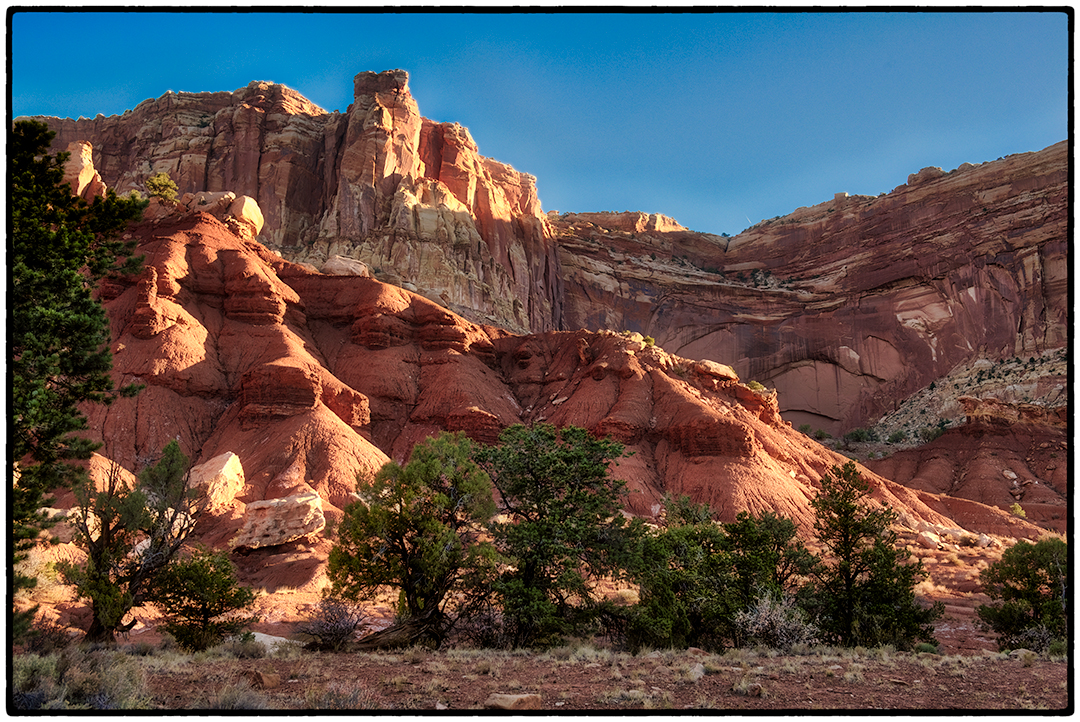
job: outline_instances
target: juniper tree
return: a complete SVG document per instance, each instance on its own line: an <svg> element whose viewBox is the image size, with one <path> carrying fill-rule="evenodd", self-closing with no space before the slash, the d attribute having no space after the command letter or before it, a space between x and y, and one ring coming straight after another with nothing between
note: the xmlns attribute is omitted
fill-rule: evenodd
<svg viewBox="0 0 1080 722"><path fill-rule="evenodd" d="M627 520L622 513L626 483L611 476L608 465L623 455L623 446L614 440L593 438L585 429L573 427L558 429L548 423L531 426L516 425L503 430L497 445L482 448L477 455L478 463L489 475L499 496L503 513L490 529L496 545L510 567L492 584L503 610L503 620L512 644L519 646L549 644L564 633L582 629L592 619L598 600L595 584L603 577L620 578L636 565L645 526L640 520Z"/></svg>
<svg viewBox="0 0 1080 722"><path fill-rule="evenodd" d="M70 187L63 182L63 165L68 153L48 154L55 133L42 123L21 120L13 125L10 140L10 280L8 300L9 366L11 385L9 468L15 469L11 500L14 563L50 523L38 510L48 504L47 492L84 477L85 471L69 462L87 458L98 445L76 434L86 429L86 419L79 407L84 403L108 403L118 395L135 393L135 387L115 388L111 378L110 326L104 310L93 294L99 281L110 274L135 272L142 260L130 256L135 244L115 240L126 224L139 218L146 203L118 197L111 191L91 204L72 196ZM16 574L13 581L16 589L34 586L35 580ZM28 625L27 615L15 615L16 634Z"/></svg>
<svg viewBox="0 0 1080 722"><path fill-rule="evenodd" d="M160 461L142 471L134 484L127 480L118 465L113 463L100 488L87 478L74 486L77 505L71 518L76 530L76 543L87 552L87 560L81 565L68 562L57 566L67 583L74 585L79 596L89 600L93 616L86 636L89 641L112 643L117 632L127 631L136 622L123 620L132 609L153 600L152 590L156 575L170 563L194 527L202 506L197 491L189 485L188 460L175 440L164 447Z"/></svg>
<svg viewBox="0 0 1080 722"><path fill-rule="evenodd" d="M869 485L861 476L853 461L834 468L821 478L822 491L810 503L815 513L815 533L824 550L822 562L813 569L807 604L824 640L844 646L874 647L889 644L905 650L919 640L934 643L933 622L944 613L940 602L926 608L916 600L914 588L926 575L921 562L905 563L911 553L898 544L898 536L892 527L899 515L890 507L873 503L868 499Z"/></svg>
<svg viewBox="0 0 1080 722"><path fill-rule="evenodd" d="M416 445L406 466L388 461L371 482L358 483L359 501L347 506L338 529L338 539L329 555L328 574L335 594L352 601L371 599L379 591L389 589L399 592L398 623L410 623L409 637L440 642L458 614L468 614L488 592L494 571L494 549L482 538L485 526L495 511L489 478L472 460L473 444L464 434L444 434Z"/></svg>

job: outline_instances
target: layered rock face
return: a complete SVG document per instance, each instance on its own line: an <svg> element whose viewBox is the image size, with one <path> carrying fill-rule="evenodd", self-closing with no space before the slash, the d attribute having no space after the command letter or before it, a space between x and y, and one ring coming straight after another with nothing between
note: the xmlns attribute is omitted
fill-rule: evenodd
<svg viewBox="0 0 1080 722"><path fill-rule="evenodd" d="M624 328L652 335L665 347L687 356L725 360L741 375L777 388L786 418L837 433L873 420L894 404L964 362L979 358L1023 356L1065 346L1068 332L1068 147L1062 142L1047 149L955 170L925 169L891 192L878 197L838 195L831 201L756 225L733 238L632 225L625 214L566 214L554 219L566 287L565 322L568 326Z"/></svg>
<svg viewBox="0 0 1080 722"><path fill-rule="evenodd" d="M539 205L534 178L481 155L465 127L423 119L408 88L407 72L361 73L354 78L354 102L345 113L328 113L285 86L256 81L232 93L167 93L119 116L78 119L37 118L58 132L52 149L63 150L76 141L93 145L93 162L105 183L122 193L141 186L150 174L167 171L182 193L227 192L256 199L265 219L260 240L299 261L319 265L335 255L359 259L387 280L422 292L446 306L478 320L520 331L558 328L561 322L561 290L549 224Z"/></svg>
<svg viewBox="0 0 1080 722"><path fill-rule="evenodd" d="M112 325L116 381L146 385L140 395L88 410L90 425L105 443L102 453L135 471L151 461L174 437L199 466L199 481L216 495L197 533L207 544L255 549L298 538L314 550L290 560L314 574L309 555L326 552L319 534L355 496L357 477L369 478L387 459L407 460L415 443L443 430L462 431L480 443L494 443L502 429L512 424L542 422L580 426L622 442L633 455L619 460L614 475L628 482L627 510L648 517L658 514L663 493L686 494L710 505L727 521L741 511L773 511L792 518L806 531L813 521L809 505L824 471L847 460L792 429L780 416L775 393L750 390L730 366L671 355L638 334L583 331L520 335L471 323L422 296L370 278L322 274L285 261L206 212L179 212L137 225L132 232L146 258L142 277L109 282L100 292ZM1037 528L1000 510L977 504L962 525L949 511L957 501L929 491L912 491L867 471L875 498L891 504L914 520L945 527L1006 530L1015 536L1038 534Z"/></svg>

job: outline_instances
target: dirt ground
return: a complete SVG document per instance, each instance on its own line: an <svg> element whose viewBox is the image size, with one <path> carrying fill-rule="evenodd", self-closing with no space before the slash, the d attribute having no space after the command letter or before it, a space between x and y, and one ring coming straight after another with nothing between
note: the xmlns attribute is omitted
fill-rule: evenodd
<svg viewBox="0 0 1080 722"><path fill-rule="evenodd" d="M992 653L947 656L823 649L805 655L773 656L740 649L716 656L699 650L654 652L636 657L586 645L533 653L494 652L489 650L406 650L395 653L299 653L289 658L237 659L178 664L147 674L154 705L175 709L197 709L237 703L243 708L292 709L483 710L491 694L539 695L539 709L551 713L585 710L935 710L993 710L1066 712L1071 704L1068 662Z"/></svg>

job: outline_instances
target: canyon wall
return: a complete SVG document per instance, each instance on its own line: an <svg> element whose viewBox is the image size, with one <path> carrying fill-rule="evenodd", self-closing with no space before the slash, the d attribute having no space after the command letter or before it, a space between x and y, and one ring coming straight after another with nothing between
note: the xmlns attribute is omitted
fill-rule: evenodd
<svg viewBox="0 0 1080 722"><path fill-rule="evenodd" d="M690 357L724 359L741 375L778 389L785 418L837 433L874 420L910 394L971 359L1025 357L1068 344L1068 146L1063 142L1043 150L953 170L925 169L891 192L877 197L837 195L833 200L758 224L734 237L644 227L632 214L552 214L566 286L565 323L570 327L629 329L651 335L668 350Z"/></svg>

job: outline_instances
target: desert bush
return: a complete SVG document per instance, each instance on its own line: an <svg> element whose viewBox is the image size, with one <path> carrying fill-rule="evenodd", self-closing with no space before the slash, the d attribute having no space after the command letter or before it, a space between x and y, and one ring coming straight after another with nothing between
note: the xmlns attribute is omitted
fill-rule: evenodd
<svg viewBox="0 0 1080 722"><path fill-rule="evenodd" d="M222 687L203 704L199 704L199 708L215 710L260 710L269 708L269 699L261 692L252 688L251 683L246 679L240 679Z"/></svg>
<svg viewBox="0 0 1080 722"><path fill-rule="evenodd" d="M301 623L296 629L297 635L307 642L307 648L322 651L342 651L355 637L356 633L367 627L367 616L361 608L333 595L327 595L321 599L316 608L305 622Z"/></svg>
<svg viewBox="0 0 1080 722"><path fill-rule="evenodd" d="M333 682L321 689L308 689L305 695L305 708L313 710L367 710L380 709L371 692L356 683L338 682Z"/></svg>
<svg viewBox="0 0 1080 722"><path fill-rule="evenodd" d="M30 631L24 635L20 641L21 648L28 653L46 654L62 650L74 642L73 633L68 629L51 620L40 615L33 620Z"/></svg>
<svg viewBox="0 0 1080 722"><path fill-rule="evenodd" d="M176 199L178 189L176 183L172 181L168 174L164 172L158 172L148 177L145 182L145 186L149 196L171 201Z"/></svg>
<svg viewBox="0 0 1080 722"><path fill-rule="evenodd" d="M57 654L40 655L31 653L13 655L11 659L11 687L13 694L13 703L16 710L31 710L45 708L48 702L59 700L62 705L63 695L56 682Z"/></svg>
<svg viewBox="0 0 1080 722"><path fill-rule="evenodd" d="M756 392L761 392L766 390L765 386L759 382L754 380L746 382L746 386L750 389Z"/></svg>
<svg viewBox="0 0 1080 722"><path fill-rule="evenodd" d="M1005 551L1001 558L980 573L980 580L993 603L980 606L975 610L984 627L997 633L999 648L1003 650L1023 647L1043 652L1054 639L1065 639L1068 635L1067 593L1069 568L1067 543L1055 537L1048 537L1034 544L1022 540Z"/></svg>
<svg viewBox="0 0 1080 722"><path fill-rule="evenodd" d="M479 606L466 618L460 620L455 626L455 634L460 636L466 643L472 646L485 649L508 649L513 647L512 630L503 624L502 610L490 603Z"/></svg>
<svg viewBox="0 0 1080 722"><path fill-rule="evenodd" d="M1019 503L1014 502L1010 507L1010 512L1015 516L1022 518L1026 518L1026 512Z"/></svg>
<svg viewBox="0 0 1080 722"><path fill-rule="evenodd" d="M760 593L750 608L738 611L735 618L735 625L741 638L751 645L760 645L789 652L797 644L812 645L817 641L818 631L814 625L808 622L805 612L799 608L793 596L786 593L777 593L765 590Z"/></svg>
<svg viewBox="0 0 1080 722"><path fill-rule="evenodd" d="M812 428L811 424L807 423L799 425L798 430L799 432L809 436L811 434Z"/></svg>
<svg viewBox="0 0 1080 722"><path fill-rule="evenodd" d="M817 429L814 433L815 440L822 441L832 438L831 434L822 429Z"/></svg>
<svg viewBox="0 0 1080 722"><path fill-rule="evenodd" d="M61 653L42 656L33 654L17 655L12 659L12 687L16 709L89 710L126 710L146 708L149 704L145 674L138 661L120 652L105 650L83 650L68 648Z"/></svg>
<svg viewBox="0 0 1080 722"><path fill-rule="evenodd" d="M902 442L907 439L907 433L902 430L898 430L889 435L888 439L888 443L893 444Z"/></svg>
<svg viewBox="0 0 1080 722"><path fill-rule="evenodd" d="M238 659L260 659L266 657L268 652L266 645L255 638L253 634L249 632L245 632L230 639L219 647L227 656Z"/></svg>
<svg viewBox="0 0 1080 722"><path fill-rule="evenodd" d="M920 438L924 443L928 443L938 438L943 435L946 429L945 422L941 421L935 426L927 426L920 429L919 434Z"/></svg>
<svg viewBox="0 0 1080 722"><path fill-rule="evenodd" d="M1052 641L1047 649L1047 654L1051 659L1060 658L1066 658L1070 652L1069 643L1063 639L1062 639Z"/></svg>

